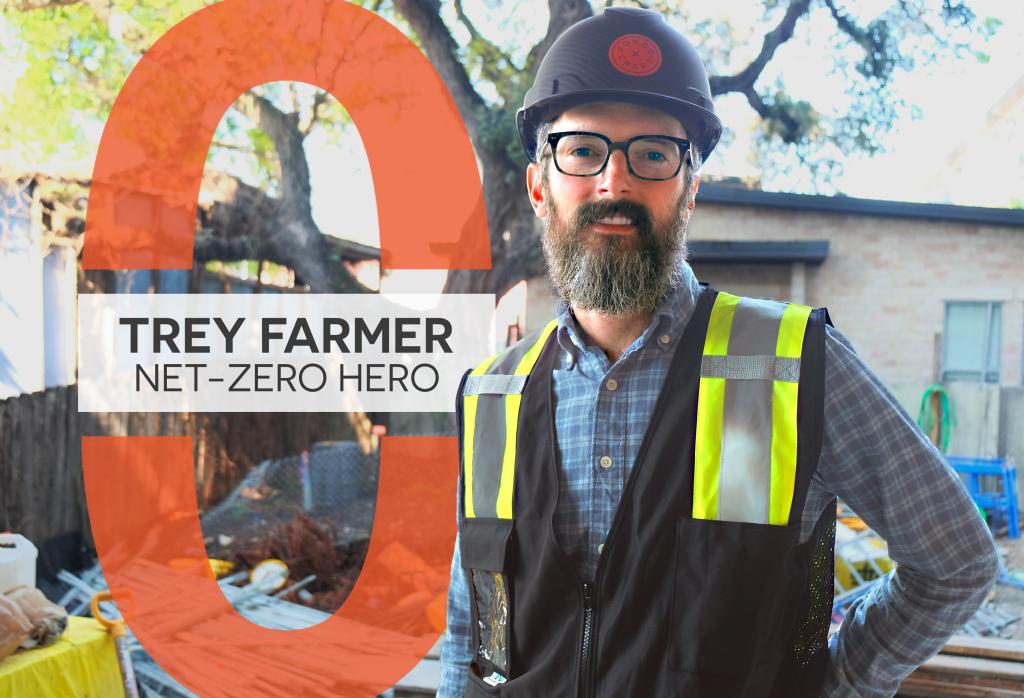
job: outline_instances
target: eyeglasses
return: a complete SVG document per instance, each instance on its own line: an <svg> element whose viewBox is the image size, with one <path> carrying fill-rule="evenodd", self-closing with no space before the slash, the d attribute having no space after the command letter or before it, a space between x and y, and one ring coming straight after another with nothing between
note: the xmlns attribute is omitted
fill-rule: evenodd
<svg viewBox="0 0 1024 698"><path fill-rule="evenodd" d="M664 135L644 135L636 136L625 141L615 142L603 134L583 131L549 133L547 141L551 148L556 169L563 174L574 176L596 176L604 170L613 150L623 150L629 171L633 176L644 180L661 181L671 179L679 173L685 155L689 152L690 140Z"/></svg>

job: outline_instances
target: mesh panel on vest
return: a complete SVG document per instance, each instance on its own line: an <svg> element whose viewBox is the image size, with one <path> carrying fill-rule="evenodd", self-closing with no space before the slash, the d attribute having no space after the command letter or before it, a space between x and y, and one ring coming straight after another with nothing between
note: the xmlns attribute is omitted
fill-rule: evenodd
<svg viewBox="0 0 1024 698"><path fill-rule="evenodd" d="M800 667L806 667L821 649L827 646L827 635L832 612L834 564L835 517L831 516L831 521L815 542L808 580L806 613L797 630L793 652Z"/></svg>

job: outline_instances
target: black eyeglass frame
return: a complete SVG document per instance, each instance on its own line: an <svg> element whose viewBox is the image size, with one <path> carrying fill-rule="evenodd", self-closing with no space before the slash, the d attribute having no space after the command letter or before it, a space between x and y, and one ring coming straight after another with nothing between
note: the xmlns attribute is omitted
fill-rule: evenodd
<svg viewBox="0 0 1024 698"><path fill-rule="evenodd" d="M665 181L675 178L680 172L684 161L690 163L689 153L691 144L690 140L662 134L647 134L635 136L625 141L613 141L602 133L583 131L566 131L550 133L547 137L547 142L551 149L552 159L556 168L559 172L568 176L583 177L599 176L605 169L612 154L616 150L622 150L630 174L638 179L649 181ZM680 150L680 160L674 172L669 176L657 178L644 177L637 174L634 170L627 150L633 142L649 138L655 138L675 143ZM575 174L566 172L559 166L556 153L557 143L561 138L574 135L589 136L597 137L608 145L608 149L604 162L598 170L590 174Z"/></svg>

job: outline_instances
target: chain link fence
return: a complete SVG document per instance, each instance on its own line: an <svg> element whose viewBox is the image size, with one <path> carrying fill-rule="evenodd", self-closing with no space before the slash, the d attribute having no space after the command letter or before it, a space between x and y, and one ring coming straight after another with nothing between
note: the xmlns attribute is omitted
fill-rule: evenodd
<svg viewBox="0 0 1024 698"><path fill-rule="evenodd" d="M202 516L202 527L211 555L239 540L259 539L300 515L305 515L330 528L335 543L343 546L368 537L372 527L379 471L379 450L365 455L357 442L324 442L315 444L311 450L298 455L262 462L221 502Z"/></svg>

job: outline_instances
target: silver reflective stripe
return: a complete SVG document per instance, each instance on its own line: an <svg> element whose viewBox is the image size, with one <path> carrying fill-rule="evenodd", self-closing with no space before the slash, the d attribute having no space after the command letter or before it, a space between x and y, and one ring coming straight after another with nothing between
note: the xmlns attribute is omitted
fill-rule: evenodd
<svg viewBox="0 0 1024 698"><path fill-rule="evenodd" d="M500 481L505 443L505 397L497 395L481 395L477 400L476 428L474 437L473 496L474 515L478 517L496 517L496 504Z"/></svg>
<svg viewBox="0 0 1024 698"><path fill-rule="evenodd" d="M768 524L770 497L773 381L769 380L727 380L725 386L718 516L720 520ZM742 298L736 308L729 340L728 353L730 359L756 359L776 353L778 335L785 304L755 299Z"/></svg>
<svg viewBox="0 0 1024 698"><path fill-rule="evenodd" d="M464 395L482 395L487 394L494 395L521 394L526 386L527 375L485 374L474 376L468 376L465 384Z"/></svg>
<svg viewBox="0 0 1024 698"><path fill-rule="evenodd" d="M497 503L502 474L506 442L506 394L521 394L528 376L517 376L513 373L539 336L539 332L530 336L501 354L487 368L484 374L468 377L464 389L465 395L477 395L477 411L475 420L473 478L472 482L474 514L478 517L497 517ZM509 379L520 379L524 382L514 391Z"/></svg>
<svg viewBox="0 0 1024 698"><path fill-rule="evenodd" d="M776 380L790 382L799 382L800 370L800 359L769 355L747 356L733 356L705 355L702 360L701 377L723 378L734 380Z"/></svg>

